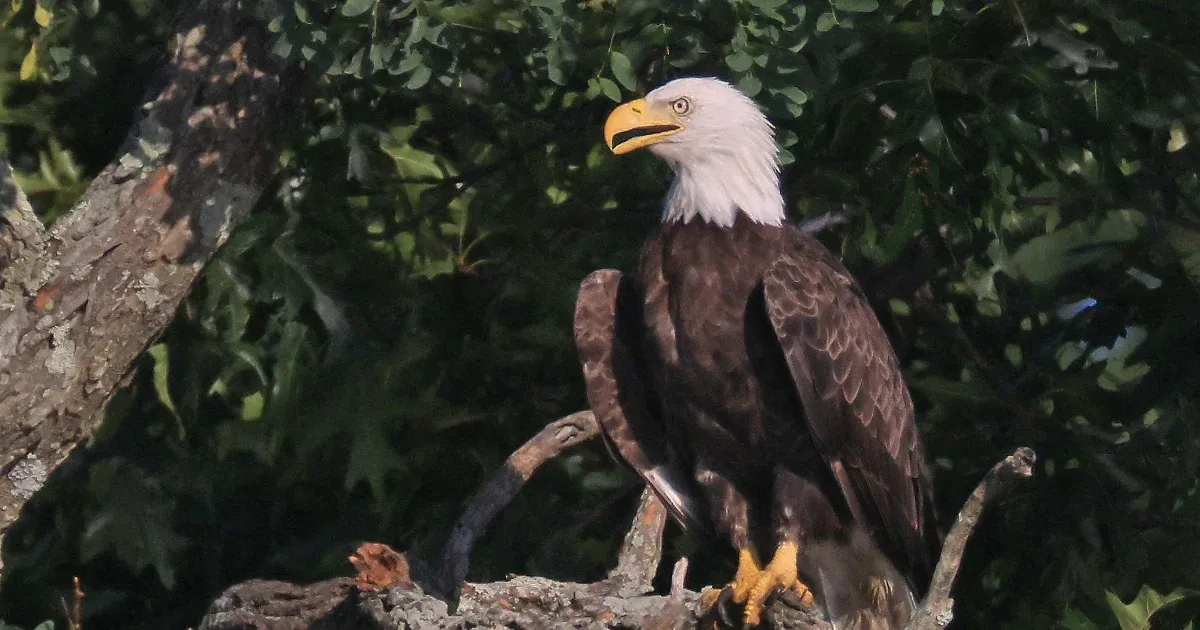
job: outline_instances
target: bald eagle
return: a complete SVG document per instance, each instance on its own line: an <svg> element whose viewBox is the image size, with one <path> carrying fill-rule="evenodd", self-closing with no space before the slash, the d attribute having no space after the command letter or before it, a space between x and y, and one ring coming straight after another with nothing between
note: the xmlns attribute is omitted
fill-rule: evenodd
<svg viewBox="0 0 1200 630"><path fill-rule="evenodd" d="M914 408L890 342L857 283L834 255L804 231L786 222L773 127L754 102L729 84L713 78L680 78L612 111L603 130L608 147L618 156L644 147L670 165L676 175L665 199L661 228L647 240L632 278L610 268L594 272L580 285L573 328L590 403L609 447L641 476L685 530L723 534L738 552L738 565L732 582L707 601L740 604L746 625L757 625L768 598L785 589L837 619L869 612L902 624L926 589L941 544L934 517L931 478L914 421Z"/></svg>

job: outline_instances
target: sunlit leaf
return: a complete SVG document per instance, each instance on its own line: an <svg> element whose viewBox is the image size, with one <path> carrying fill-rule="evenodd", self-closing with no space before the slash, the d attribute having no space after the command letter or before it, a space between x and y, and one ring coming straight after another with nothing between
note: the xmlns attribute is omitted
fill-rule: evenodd
<svg viewBox="0 0 1200 630"><path fill-rule="evenodd" d="M818 32L826 32L832 29L838 22L836 16L830 12L823 12L818 18L815 27Z"/></svg>
<svg viewBox="0 0 1200 630"><path fill-rule="evenodd" d="M878 9L879 5L878 0L834 0L834 5L836 9L844 11L866 13L872 12Z"/></svg>
<svg viewBox="0 0 1200 630"><path fill-rule="evenodd" d="M35 3L34 19L37 24L43 28L48 27L54 15L39 2Z"/></svg>
<svg viewBox="0 0 1200 630"><path fill-rule="evenodd" d="M38 49L36 44L32 46L24 57L20 66L19 74L20 80L27 81L33 79L37 73L38 67Z"/></svg>
<svg viewBox="0 0 1200 630"><path fill-rule="evenodd" d="M1184 600L1200 596L1200 591L1180 588L1164 595L1159 593L1149 586L1143 586L1137 596L1127 604L1123 603L1118 596L1110 592L1106 593L1107 602L1117 619L1122 630L1150 630L1152 618L1161 611Z"/></svg>
<svg viewBox="0 0 1200 630"><path fill-rule="evenodd" d="M346 0L341 9L342 15L350 17L360 15L370 10L374 7L377 0Z"/></svg>
<svg viewBox="0 0 1200 630"><path fill-rule="evenodd" d="M263 413L265 399L262 392L256 392L243 398L242 402L241 415L242 419L246 421L255 421L262 417Z"/></svg>

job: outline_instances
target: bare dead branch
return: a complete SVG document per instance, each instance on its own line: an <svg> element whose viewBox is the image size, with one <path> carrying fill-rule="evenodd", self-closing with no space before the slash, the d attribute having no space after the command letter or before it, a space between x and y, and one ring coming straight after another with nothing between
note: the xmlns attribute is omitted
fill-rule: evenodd
<svg viewBox="0 0 1200 630"><path fill-rule="evenodd" d="M652 583L662 557L663 535L667 517L665 508L650 489L646 488L642 493L636 513L629 529L625 536L619 553L617 565L609 574L608 580L616 585L616 594L623 596L641 595L652 591Z"/></svg>
<svg viewBox="0 0 1200 630"><path fill-rule="evenodd" d="M827 212L823 214L807 218L800 222L799 227L806 232L810 234L815 234L837 226L842 225L848 222L851 216L858 213L858 209L844 206L842 211L838 212L834 211Z"/></svg>
<svg viewBox="0 0 1200 630"><path fill-rule="evenodd" d="M447 629L576 627L651 630L717 629L712 615L700 610L700 594L685 588L688 560L680 559L674 568L669 596L651 594L651 583L661 559L666 510L648 489L642 494L636 515L623 542L616 567L600 582L584 584L519 575L494 583L462 583L471 547L497 513L507 505L536 469L563 450L598 435L599 428L590 412L578 412L550 424L509 458L504 468L475 494L442 553L442 564L433 580L421 575L422 566L375 542L361 547L355 565L360 571L357 590L346 577L303 587L278 582L254 581L233 587L214 603L200 626L201 630L231 630L281 628ZM937 630L949 622L950 591L968 539L986 504L1008 489L1013 480L1031 476L1034 452L1024 447L994 467L968 499L946 540L929 593L907 630ZM771 627L782 630L834 630L819 608L796 609L782 596L766 612ZM434 583L445 594L426 594L421 586ZM456 608L446 602L457 591Z"/></svg>
<svg viewBox="0 0 1200 630"><path fill-rule="evenodd" d="M926 597L908 625L906 630L938 630L945 627L953 619L953 600L949 595L963 556L967 541L973 532L987 504L1008 490L1016 480L1032 477L1036 456L1032 448L1022 447L992 468L968 498L947 536Z"/></svg>
<svg viewBox="0 0 1200 630"><path fill-rule="evenodd" d="M566 449L591 439L599 434L599 426L591 410L574 413L551 423L511 455L500 470L471 498L466 509L455 525L440 557L434 586L442 594L451 596L465 578L469 567L469 556L474 544L499 512L508 505L540 466Z"/></svg>

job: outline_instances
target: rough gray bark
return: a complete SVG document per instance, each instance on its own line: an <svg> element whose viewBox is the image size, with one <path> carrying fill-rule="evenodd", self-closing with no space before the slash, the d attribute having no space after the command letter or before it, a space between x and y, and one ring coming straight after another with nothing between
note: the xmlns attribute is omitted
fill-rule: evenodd
<svg viewBox="0 0 1200 630"><path fill-rule="evenodd" d="M0 444L0 545L25 502L101 421L107 403L136 358L163 332L203 267L255 204L277 168L279 140L293 119L298 73L284 70L270 56L265 24L255 17L256 4L234 0L198 0L181 11L180 25L171 44L160 90L146 102L117 159L95 178L71 212L45 230L17 188L6 161L0 169Z"/></svg>
<svg viewBox="0 0 1200 630"><path fill-rule="evenodd" d="M720 627L713 611L701 610L700 593L684 589L687 559L677 562L669 595L653 594L652 582L661 560L666 510L649 490L644 491L614 569L600 582L584 584L519 575L494 583L464 583L470 549L489 524L542 464L572 446L598 435L599 428L592 412L575 412L547 426L513 454L502 468L474 495L444 547L438 567L429 568L378 543L367 543L350 561L359 569L358 579L338 578L306 586L256 579L230 588L212 603L199 630L336 630L358 628L369 630L516 628L524 629L575 628L646 630L715 630ZM995 466L970 496L947 536L929 593L905 630L941 630L952 618L951 587L968 540L986 504L1005 492L1014 481L1032 475L1034 451L1023 447ZM766 627L793 630L834 630L817 608L799 609L784 595L767 608ZM869 622L863 629L881 627Z"/></svg>

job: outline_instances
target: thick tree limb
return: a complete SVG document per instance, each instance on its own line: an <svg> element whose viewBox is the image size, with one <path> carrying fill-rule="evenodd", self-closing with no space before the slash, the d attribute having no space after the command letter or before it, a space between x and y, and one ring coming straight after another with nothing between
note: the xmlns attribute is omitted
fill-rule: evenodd
<svg viewBox="0 0 1200 630"><path fill-rule="evenodd" d="M303 587L280 582L256 580L232 587L214 602L200 626L201 630L261 630L298 628L392 630L398 629L543 628L577 627L652 630L715 629L711 616L700 617L699 594L684 587L688 561L681 559L674 569L670 595L653 595L651 583L661 559L666 510L650 491L644 492L614 568L605 580L587 585L518 575L495 583L463 583L470 549L491 521L541 465L567 448L598 435L599 429L591 412L578 412L554 422L515 452L506 465L477 492L457 524L441 556L443 565L431 571L378 543L365 543L351 560L359 571L356 589L346 577ZM923 602L907 630L935 630L950 622L950 590L968 539L986 504L1004 492L1014 480L1032 475L1033 451L1024 447L994 467L968 499L946 540L927 600ZM797 610L781 598L768 609L769 627L797 630L833 630L818 609ZM442 584L459 575L452 588ZM446 602L457 591L456 605Z"/></svg>
<svg viewBox="0 0 1200 630"><path fill-rule="evenodd" d="M265 25L255 17L256 4L230 0L201 0L189 4L172 44L161 90L147 102L118 159L101 172L71 211L43 234L8 176L7 164L0 171L0 202L4 202L0 250L3 284L0 288L0 543L13 544L11 527L27 499L99 423L108 400L137 357L166 327L206 262L250 211L276 170L280 138L293 118L298 73L283 70L270 56Z"/></svg>

